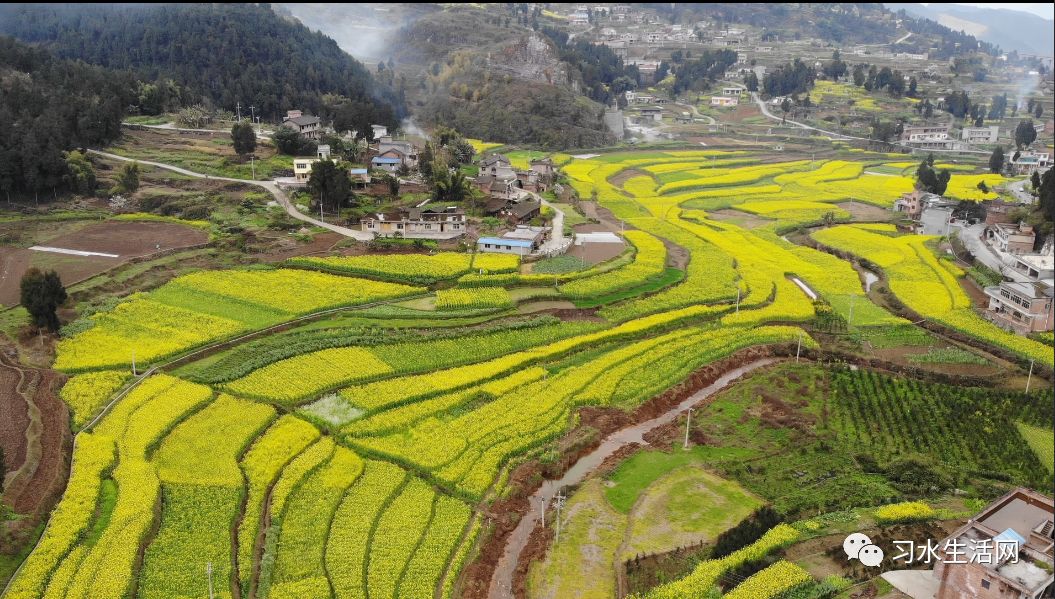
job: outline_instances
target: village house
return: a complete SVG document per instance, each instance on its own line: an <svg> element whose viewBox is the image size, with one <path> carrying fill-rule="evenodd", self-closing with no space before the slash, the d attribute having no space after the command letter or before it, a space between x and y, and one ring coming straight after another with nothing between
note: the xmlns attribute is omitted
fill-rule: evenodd
<svg viewBox="0 0 1055 599"><path fill-rule="evenodd" d="M526 223L539 216L541 209L541 203L536 200L524 200L509 205L499 213L500 217L504 218L512 224L519 224Z"/></svg>
<svg viewBox="0 0 1055 599"><path fill-rule="evenodd" d="M539 173L533 170L516 170L516 182L517 187L530 192L544 192L546 186L541 181L541 177Z"/></svg>
<svg viewBox="0 0 1055 599"><path fill-rule="evenodd" d="M939 582L936 599L959 599L965 597L989 597L1003 599L1034 599L1042 596L1055 580L1053 570L1052 535L1055 502L1049 497L1025 488L1017 488L996 500L939 543L938 562L932 573ZM1020 451L1031 451L1027 446Z"/></svg>
<svg viewBox="0 0 1055 599"><path fill-rule="evenodd" d="M535 226L519 225L511 231L504 233L499 237L482 237L477 242L477 250L481 252L500 253L510 253L525 256L530 254L542 246L549 228Z"/></svg>
<svg viewBox="0 0 1055 599"><path fill-rule="evenodd" d="M969 143L997 143L999 135L999 126L994 125L987 127L964 127L961 132L961 139Z"/></svg>
<svg viewBox="0 0 1055 599"><path fill-rule="evenodd" d="M727 96L733 96L738 97L742 95L745 89L738 87L722 87L722 95Z"/></svg>
<svg viewBox="0 0 1055 599"><path fill-rule="evenodd" d="M911 192L902 194L901 198L895 201L894 207L894 211L900 213L904 213L912 219L917 220L921 217L924 207L928 202L932 202L942 199L937 195L919 190L915 190Z"/></svg>
<svg viewBox="0 0 1055 599"><path fill-rule="evenodd" d="M713 96L711 98L710 105L718 107L733 107L738 106L739 98L735 96Z"/></svg>
<svg viewBox="0 0 1055 599"><path fill-rule="evenodd" d="M1011 212L1019 208L1017 204L999 201L988 201L984 203L986 210L986 214L985 223L987 226L994 225L998 223L1011 223Z"/></svg>
<svg viewBox="0 0 1055 599"><path fill-rule="evenodd" d="M349 175L354 186L359 188L363 188L370 184L371 179L366 168L351 168L349 171Z"/></svg>
<svg viewBox="0 0 1055 599"><path fill-rule="evenodd" d="M294 169L294 177L297 183L302 183L306 184L310 178L311 172L314 164L321 161L321 158L311 158L299 157L294 159L293 163Z"/></svg>
<svg viewBox="0 0 1055 599"><path fill-rule="evenodd" d="M1050 282L1027 282L1005 281L995 286L985 288L985 294L990 296L990 303L984 315L996 326L1022 335L1040 331L1050 331L1055 325L1055 314L1052 307L1052 300L1055 296L1055 289Z"/></svg>
<svg viewBox="0 0 1055 599"><path fill-rule="evenodd" d="M381 157L397 158L401 161L401 165L411 168L417 167L418 163L418 150L411 142L404 140L395 140L390 136L381 136L378 143L377 155Z"/></svg>
<svg viewBox="0 0 1055 599"><path fill-rule="evenodd" d="M904 127L903 132L900 138L902 142L915 147L925 149L947 149L950 145L949 131L950 129L949 125L928 125L926 126L910 126Z"/></svg>
<svg viewBox="0 0 1055 599"><path fill-rule="evenodd" d="M450 239L464 234L466 230L466 219L464 209L457 207L447 207L443 209L427 208L410 208L391 213L376 213L362 219L361 226L363 231L375 233L379 237L399 237L413 239Z"/></svg>
<svg viewBox="0 0 1055 599"><path fill-rule="evenodd" d="M379 139L388 135L387 126L383 125L375 124L371 125L372 133L372 139L379 140Z"/></svg>
<svg viewBox="0 0 1055 599"><path fill-rule="evenodd" d="M1032 226L1025 224L998 223L986 228L985 234L987 240L994 248L1003 253L1018 254L1032 253L1035 240L1035 234Z"/></svg>
<svg viewBox="0 0 1055 599"><path fill-rule="evenodd" d="M374 156L371 160L371 167L377 169L393 174L397 172L403 163L402 159L400 157L392 156Z"/></svg>
<svg viewBox="0 0 1055 599"><path fill-rule="evenodd" d="M645 107L640 109L640 116L642 121L662 121L662 108L656 107Z"/></svg>
<svg viewBox="0 0 1055 599"><path fill-rule="evenodd" d="M1033 172L1045 172L1052 165L1050 153L1033 152L1029 151L1020 153L1017 159L1012 157L1011 164L1012 172L1017 175L1032 175Z"/></svg>
<svg viewBox="0 0 1055 599"><path fill-rule="evenodd" d="M1045 281L1050 283L1055 282L1055 259L1052 255L1038 254L1028 254L1024 255L1015 256L1010 268L1015 272L1024 277L1032 281Z"/></svg>
<svg viewBox="0 0 1055 599"><path fill-rule="evenodd" d="M555 165L551 159L547 157L543 158L535 159L530 160L530 169L539 174L541 182L547 186L551 184L554 180L556 173Z"/></svg>
<svg viewBox="0 0 1055 599"><path fill-rule="evenodd" d="M477 252L514 254L522 256L528 256L533 250L531 241L509 239L504 239L496 237L480 237L477 242Z"/></svg>
<svg viewBox="0 0 1055 599"><path fill-rule="evenodd" d="M308 139L318 140L322 132L320 117L310 116L304 116L301 110L289 110L283 120L282 126L290 128L296 131Z"/></svg>

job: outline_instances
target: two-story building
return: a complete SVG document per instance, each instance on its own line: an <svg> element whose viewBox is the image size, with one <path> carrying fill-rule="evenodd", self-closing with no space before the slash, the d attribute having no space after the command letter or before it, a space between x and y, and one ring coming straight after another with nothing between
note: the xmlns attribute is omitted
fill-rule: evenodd
<svg viewBox="0 0 1055 599"><path fill-rule="evenodd" d="M951 147L952 142L949 137L950 125L936 125L910 126L904 127L900 140L904 143L911 146L923 149L947 149Z"/></svg>
<svg viewBox="0 0 1055 599"><path fill-rule="evenodd" d="M315 116L306 116L299 110L289 110L286 117L284 117L282 126L290 128L298 132L306 138L316 140L320 138L322 133L321 120Z"/></svg>
<svg viewBox="0 0 1055 599"><path fill-rule="evenodd" d="M391 137L386 135L381 137L378 142L377 155L381 157L392 158L399 158L401 165L411 168L417 167L418 163L418 148L412 143L405 140L396 140Z"/></svg>
<svg viewBox="0 0 1055 599"><path fill-rule="evenodd" d="M377 213L361 219L361 227L363 231L370 232L382 237L398 237L414 239L450 239L466 233L466 219L464 209L457 207L448 207L441 209L427 208L410 208L391 213Z"/></svg>
<svg viewBox="0 0 1055 599"><path fill-rule="evenodd" d="M1003 253L1018 254L1032 253L1035 240L1035 233L1032 226L1022 223L1018 224L1006 223L997 223L985 229L986 239L994 248Z"/></svg>
<svg viewBox="0 0 1055 599"><path fill-rule="evenodd" d="M1036 599L1047 596L1055 580L1053 573L1053 528L1055 524L1055 503L1051 498L1030 489L1017 488L996 500L938 544L938 562L932 572L938 583L935 599L991 598L996 599ZM1020 451L1031 451L1027 446Z"/></svg>
<svg viewBox="0 0 1055 599"><path fill-rule="evenodd" d="M987 127L964 127L961 132L961 139L966 142L980 144L992 144L997 143L999 135L999 126L994 125Z"/></svg>
<svg viewBox="0 0 1055 599"><path fill-rule="evenodd" d="M314 164L322 160L320 158L304 157L298 157L293 160L294 172L294 176L297 183L306 183L310 178L311 172Z"/></svg>
<svg viewBox="0 0 1055 599"><path fill-rule="evenodd" d="M739 100L738 96L712 96L710 102L710 106L721 107L733 107L738 106Z"/></svg>
<svg viewBox="0 0 1055 599"><path fill-rule="evenodd" d="M1055 311L1053 311L1053 299L1055 299L1055 289L1049 282L1023 282L1005 281L996 286L985 287L985 292L989 299L989 304L985 316L992 322L1003 329L1025 335L1034 332L1052 330L1055 323Z"/></svg>
<svg viewBox="0 0 1055 599"><path fill-rule="evenodd" d="M1017 159L1013 157L1011 161L1011 168L1013 173L1017 175L1032 175L1033 172L1044 172L1052 166L1051 153L1035 152L1020 152Z"/></svg>

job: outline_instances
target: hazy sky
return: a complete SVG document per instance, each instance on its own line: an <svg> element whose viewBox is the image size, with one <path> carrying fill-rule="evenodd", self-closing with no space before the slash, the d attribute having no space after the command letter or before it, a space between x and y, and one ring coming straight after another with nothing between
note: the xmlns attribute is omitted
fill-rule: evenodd
<svg viewBox="0 0 1055 599"><path fill-rule="evenodd" d="M993 8L1000 8L1024 11L1032 13L1043 17L1047 19L1055 19L1055 4L1051 3L965 3L961 2L956 4L971 6Z"/></svg>

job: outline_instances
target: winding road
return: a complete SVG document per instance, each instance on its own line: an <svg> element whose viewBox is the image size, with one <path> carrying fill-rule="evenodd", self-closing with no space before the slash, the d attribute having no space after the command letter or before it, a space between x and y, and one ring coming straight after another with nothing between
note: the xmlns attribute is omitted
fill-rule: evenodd
<svg viewBox="0 0 1055 599"><path fill-rule="evenodd" d="M350 228L332 224L316 219L301 212L292 204L284 191L274 181L261 181L212 176L192 171L176 166L163 163L131 158L88 148L87 152L110 159L129 162L135 162L156 167L197 178L241 183L261 187L268 191L285 210L293 218L340 234L359 241L369 241L374 239L374 235L368 232L355 230Z"/></svg>
<svg viewBox="0 0 1055 599"><path fill-rule="evenodd" d="M871 142L877 141L867 138L843 134L818 128L799 122L785 119L770 112L766 104L759 96L756 92L751 92L751 97L759 107L763 115L771 119L795 126L803 129L815 131L826 135L833 140L855 140ZM973 150L927 149L927 152L959 154L975 154L988 155L991 153L981 150ZM892 145L912 150L920 149L898 142L886 142Z"/></svg>
<svg viewBox="0 0 1055 599"><path fill-rule="evenodd" d="M623 446L633 443L645 445L644 436L647 432L673 421L687 409L711 397L744 375L780 361L778 358L762 358L729 371L707 386L701 389L662 415L644 422L626 427L607 436L595 450L577 460L560 479L543 481L542 485L529 499L529 512L525 514L507 540L503 554L497 564L489 586L488 599L513 599L512 584L521 553L526 546L534 529L541 518L542 511L556 493L563 488L578 484L602 465L605 460Z"/></svg>

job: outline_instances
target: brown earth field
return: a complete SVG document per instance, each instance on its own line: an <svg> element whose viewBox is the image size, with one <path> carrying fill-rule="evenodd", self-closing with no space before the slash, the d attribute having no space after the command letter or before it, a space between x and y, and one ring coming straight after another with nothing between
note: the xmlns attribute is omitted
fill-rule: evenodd
<svg viewBox="0 0 1055 599"><path fill-rule="evenodd" d="M56 394L64 379L63 375L51 370L27 368L19 364L16 358L5 352L0 357L0 412L5 415L0 431L0 439L5 451L5 482L2 502L20 517L4 521L0 526L0 555L13 555L30 542L41 521L58 499L64 487L69 468L69 456L72 448L68 409ZM20 460L7 460L8 445L19 445ZM7 414L16 416L9 423Z"/></svg>
<svg viewBox="0 0 1055 599"><path fill-rule="evenodd" d="M155 253L161 251L198 245L208 241L208 234L200 229L172 223L137 221L104 221L91 223L80 228L51 238L42 237L37 245L84 251L117 254L118 258L99 256L80 256L38 251L20 247L0 247L0 304L9 306L19 303L19 286L22 275L30 267L56 270L66 286L112 268L131 259Z"/></svg>

